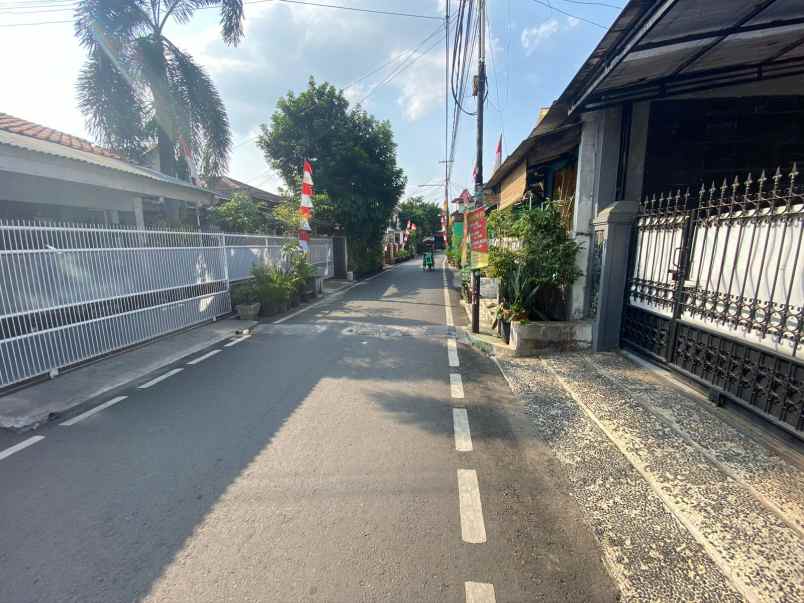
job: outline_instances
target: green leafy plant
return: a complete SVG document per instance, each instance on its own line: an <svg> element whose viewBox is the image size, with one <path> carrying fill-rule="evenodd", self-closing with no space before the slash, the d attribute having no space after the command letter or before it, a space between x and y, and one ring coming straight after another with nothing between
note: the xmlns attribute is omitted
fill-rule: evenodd
<svg viewBox="0 0 804 603"><path fill-rule="evenodd" d="M283 245L282 252L286 268L286 272L291 280L294 295L299 296L303 295L317 275L317 269L309 260L308 256L302 250L297 242L291 241Z"/></svg>
<svg viewBox="0 0 804 603"><path fill-rule="evenodd" d="M243 282L232 284L230 293L233 306L253 304L260 301L260 294L258 289L254 280L248 280Z"/></svg>
<svg viewBox="0 0 804 603"><path fill-rule="evenodd" d="M253 280L258 299L263 305L263 314L270 314L282 310L290 302L294 289L294 284L291 276L279 267L275 266L254 266L252 270Z"/></svg>
<svg viewBox="0 0 804 603"><path fill-rule="evenodd" d="M235 192L229 199L210 210L210 221L225 232L240 233L255 233L266 232L270 222L263 208L248 195L241 192Z"/></svg>
<svg viewBox="0 0 804 603"><path fill-rule="evenodd" d="M520 243L516 249L503 245L493 246L489 255L488 274L500 279L501 317L505 320L522 320L526 319L547 320L561 319L562 310L556 310L555 298L565 299L567 288L583 273L576 267L576 257L581 246L569 238L562 221L560 210L557 204L547 201L540 207L522 210L516 214L510 209L495 211L490 221L493 226L495 239L514 239Z"/></svg>

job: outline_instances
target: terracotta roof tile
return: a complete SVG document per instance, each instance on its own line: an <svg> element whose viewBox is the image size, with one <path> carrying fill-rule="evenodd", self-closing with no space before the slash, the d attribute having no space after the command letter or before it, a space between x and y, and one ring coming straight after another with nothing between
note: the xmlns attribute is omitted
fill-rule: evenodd
<svg viewBox="0 0 804 603"><path fill-rule="evenodd" d="M102 156L122 159L119 155L111 151L95 145L88 141L39 124L11 116L0 112L0 129L45 141L49 141L79 150Z"/></svg>

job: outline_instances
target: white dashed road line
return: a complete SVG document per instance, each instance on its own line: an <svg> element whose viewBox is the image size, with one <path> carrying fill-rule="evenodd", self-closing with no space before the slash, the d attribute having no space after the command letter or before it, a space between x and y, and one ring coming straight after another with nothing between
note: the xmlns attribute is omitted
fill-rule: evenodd
<svg viewBox="0 0 804 603"><path fill-rule="evenodd" d="M225 343L223 347L231 347L238 344L243 341L251 337L251 335L245 335L240 337L239 337L230 341L226 344Z"/></svg>
<svg viewBox="0 0 804 603"><path fill-rule="evenodd" d="M453 408L453 415L455 447L457 451L466 452L473 450L471 435L467 411L463 408Z"/></svg>
<svg viewBox="0 0 804 603"><path fill-rule="evenodd" d="M483 517L477 474L475 470L457 469L460 516L462 538L464 542L478 544L486 542L486 534Z"/></svg>
<svg viewBox="0 0 804 603"><path fill-rule="evenodd" d="M118 396L85 412L59 424L61 426L72 426L89 417L124 400L127 399L127 396Z"/></svg>
<svg viewBox="0 0 804 603"><path fill-rule="evenodd" d="M448 337L447 341L448 351L449 366L453 368L460 366L457 350L457 343L456 339L452 337Z"/></svg>
<svg viewBox="0 0 804 603"><path fill-rule="evenodd" d="M191 361L187 362L188 365L195 365L223 351L219 349L215 349Z"/></svg>
<svg viewBox="0 0 804 603"><path fill-rule="evenodd" d="M147 389L165 380L182 371L184 369L176 368L139 386L138 389Z"/></svg>
<svg viewBox="0 0 804 603"><path fill-rule="evenodd" d="M496 603L494 588L492 584L475 582L465 582L465 597L466 603Z"/></svg>
<svg viewBox="0 0 804 603"><path fill-rule="evenodd" d="M18 452L44 439L44 436L39 435L33 436L19 443L4 450L0 451L0 460L5 459Z"/></svg>
<svg viewBox="0 0 804 603"><path fill-rule="evenodd" d="M451 398L462 399L464 398L464 393L461 375L457 373L450 373L450 382Z"/></svg>

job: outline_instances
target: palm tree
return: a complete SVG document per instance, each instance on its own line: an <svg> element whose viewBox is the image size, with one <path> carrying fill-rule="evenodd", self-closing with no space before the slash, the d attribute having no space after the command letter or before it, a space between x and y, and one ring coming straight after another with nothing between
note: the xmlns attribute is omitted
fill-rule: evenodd
<svg viewBox="0 0 804 603"><path fill-rule="evenodd" d="M189 147L193 157L200 158L201 173L213 177L225 173L231 144L229 122L221 97L206 71L162 34L170 18L179 23L187 23L197 9L219 6L223 41L230 45L237 45L243 36L243 0L79 0L75 15L76 35L89 54L78 80L79 105L87 120L89 130L101 142L134 158L141 157L148 143L157 142L161 171L176 176L178 167L188 167L176 162L182 145Z"/></svg>

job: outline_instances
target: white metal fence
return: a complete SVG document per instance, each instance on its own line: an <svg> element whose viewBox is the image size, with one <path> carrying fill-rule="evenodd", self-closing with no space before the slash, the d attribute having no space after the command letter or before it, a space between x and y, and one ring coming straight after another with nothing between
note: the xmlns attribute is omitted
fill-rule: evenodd
<svg viewBox="0 0 804 603"><path fill-rule="evenodd" d="M0 221L0 387L4 387L212 319L230 311L229 282L249 277L252 265L280 262L282 245L291 239L258 235L236 235L216 233L142 230L110 227ZM311 257L323 279L333 276L332 240L315 238L311 243Z"/></svg>

